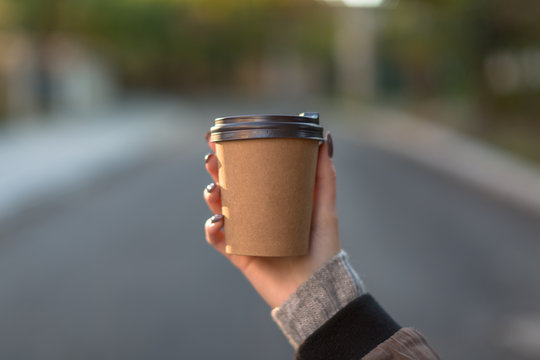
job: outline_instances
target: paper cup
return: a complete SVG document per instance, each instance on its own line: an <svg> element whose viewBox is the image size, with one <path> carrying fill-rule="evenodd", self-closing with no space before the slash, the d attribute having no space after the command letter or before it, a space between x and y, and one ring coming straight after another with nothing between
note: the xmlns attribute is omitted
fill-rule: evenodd
<svg viewBox="0 0 540 360"><path fill-rule="evenodd" d="M309 243L315 179L319 144L323 140L322 129L318 124L318 114L295 116L271 115L240 116L216 119L216 124L211 130L211 141L215 142L219 169L219 182L222 200L222 210L225 220L226 252L230 254L261 256L295 256L307 254L309 247Z"/></svg>

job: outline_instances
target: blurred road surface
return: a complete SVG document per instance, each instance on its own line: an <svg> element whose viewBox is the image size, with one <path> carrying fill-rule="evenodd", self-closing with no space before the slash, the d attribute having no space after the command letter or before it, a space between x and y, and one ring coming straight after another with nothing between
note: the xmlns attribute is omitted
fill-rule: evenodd
<svg viewBox="0 0 540 360"><path fill-rule="evenodd" d="M269 309L234 268L203 240L203 223L210 215L200 195L210 179L204 170L203 157L208 151L202 137L213 116L252 112L251 108L194 101L189 115L178 113L178 126L184 132L177 146L154 155L96 183L14 217L0 225L0 359L292 359L293 351L270 318ZM370 290L401 324L419 328L444 358L475 359L526 359L526 347L516 337L526 320L540 313L540 261L540 221L414 163L353 139L342 126L334 134L342 242ZM292 111L314 109L314 104L298 104ZM255 112L273 111L271 105Z"/></svg>

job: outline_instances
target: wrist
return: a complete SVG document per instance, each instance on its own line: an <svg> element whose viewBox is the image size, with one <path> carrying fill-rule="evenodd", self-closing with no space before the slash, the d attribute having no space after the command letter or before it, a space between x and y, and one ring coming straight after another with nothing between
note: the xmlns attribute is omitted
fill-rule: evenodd
<svg viewBox="0 0 540 360"><path fill-rule="evenodd" d="M342 250L325 264L303 283L298 288L289 298L278 307L272 310L272 316L291 344L296 348L312 333L352 300L365 293L364 285L348 261L348 255Z"/></svg>

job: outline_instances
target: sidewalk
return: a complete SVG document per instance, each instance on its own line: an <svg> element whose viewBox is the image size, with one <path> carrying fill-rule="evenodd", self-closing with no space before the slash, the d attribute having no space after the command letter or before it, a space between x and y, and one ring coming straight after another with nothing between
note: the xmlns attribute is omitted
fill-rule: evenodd
<svg viewBox="0 0 540 360"><path fill-rule="evenodd" d="M125 103L117 108L77 116L77 120L73 120L73 115L58 115L45 119L36 119L26 122L34 125L6 128L0 130L0 221L34 205L62 194L76 191L91 184L103 176L122 171L142 161L157 152L166 150L180 143L187 132L181 130L186 126L185 117L180 116L183 110L179 105L172 102Z"/></svg>
<svg viewBox="0 0 540 360"><path fill-rule="evenodd" d="M540 167L536 164L525 160L492 145L432 122L428 122L405 113L391 109L373 108L363 108L362 116L369 120L356 127L357 134L363 141L421 164L474 187L514 206L527 211L540 218Z"/></svg>

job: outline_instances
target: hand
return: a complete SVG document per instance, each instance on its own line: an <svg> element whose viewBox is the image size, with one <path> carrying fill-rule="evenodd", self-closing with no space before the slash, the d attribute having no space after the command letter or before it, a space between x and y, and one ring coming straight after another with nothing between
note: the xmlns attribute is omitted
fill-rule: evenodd
<svg viewBox="0 0 540 360"><path fill-rule="evenodd" d="M303 256L289 257L263 257L226 254L225 249L225 234L223 230L224 221L221 215L221 199L219 186L217 157L213 152L206 157L206 168L214 182L204 190L204 198L211 211L216 214L205 222L206 240L218 251L229 259L244 275L266 302L273 308L281 304L305 281L317 270L340 251L336 202L336 188L335 171L331 157L333 150L332 137L328 134L327 139L319 148L311 229L309 253ZM215 144L209 142L209 146L215 151Z"/></svg>

